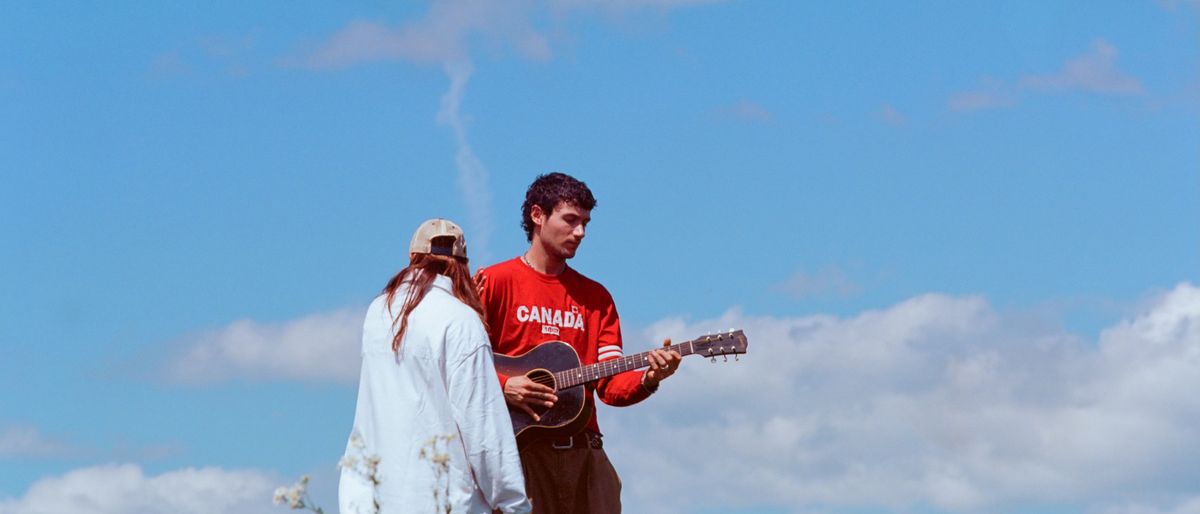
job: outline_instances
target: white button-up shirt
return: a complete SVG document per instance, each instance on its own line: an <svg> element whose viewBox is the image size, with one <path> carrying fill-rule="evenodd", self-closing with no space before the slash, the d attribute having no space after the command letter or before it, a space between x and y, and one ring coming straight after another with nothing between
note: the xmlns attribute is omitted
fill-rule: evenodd
<svg viewBox="0 0 1200 514"><path fill-rule="evenodd" d="M384 294L374 300L368 309L363 329L361 376L352 439L348 445L339 486L339 506L342 514L372 514L374 499L378 499L381 514L404 513L441 513L448 504L455 514L490 514L494 508L506 513L530 513L531 505L525 495L523 474L506 404L497 380L490 343L478 314L453 296L450 278L439 275L420 304L412 312L398 353L391 348L396 326L392 317L401 313L408 283L399 287L389 314ZM372 487L365 460L378 456L376 475L379 487Z"/></svg>

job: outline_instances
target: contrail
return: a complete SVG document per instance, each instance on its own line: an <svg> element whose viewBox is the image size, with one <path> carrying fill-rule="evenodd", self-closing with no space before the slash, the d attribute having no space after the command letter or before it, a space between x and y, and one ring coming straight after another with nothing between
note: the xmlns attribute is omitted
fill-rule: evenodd
<svg viewBox="0 0 1200 514"><path fill-rule="evenodd" d="M454 130L457 149L455 159L458 175L457 183L468 209L468 238L472 260L477 263L490 262L489 241L492 230L491 207L491 194L488 182L489 176L487 169L473 152L467 139L466 131L461 117L460 108L466 85L473 71L473 65L467 60L446 61L443 67L450 80L450 86L441 99L441 106L437 115L437 122L442 125L448 125Z"/></svg>

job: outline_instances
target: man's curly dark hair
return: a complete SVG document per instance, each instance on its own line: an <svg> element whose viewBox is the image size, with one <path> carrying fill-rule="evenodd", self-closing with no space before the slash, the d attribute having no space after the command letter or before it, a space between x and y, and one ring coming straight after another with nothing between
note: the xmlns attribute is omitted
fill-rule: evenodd
<svg viewBox="0 0 1200 514"><path fill-rule="evenodd" d="M526 232L527 240L531 241L534 227L530 212L533 205L538 205L548 217L557 205L561 202L586 210L592 210L597 203L590 190L585 183L566 174L557 172L539 175L527 189L525 200L522 206L522 227Z"/></svg>

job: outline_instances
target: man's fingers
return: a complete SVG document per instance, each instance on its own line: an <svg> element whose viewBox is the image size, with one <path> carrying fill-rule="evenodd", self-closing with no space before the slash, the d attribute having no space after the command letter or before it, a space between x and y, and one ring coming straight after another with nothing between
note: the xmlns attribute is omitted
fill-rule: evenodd
<svg viewBox="0 0 1200 514"><path fill-rule="evenodd" d="M540 421L540 417L531 407L524 403L518 403L516 406L525 412L535 421Z"/></svg>
<svg viewBox="0 0 1200 514"><path fill-rule="evenodd" d="M653 358L657 364L658 368L666 367L667 363L667 360L664 356L665 351L657 350L652 353Z"/></svg>
<svg viewBox="0 0 1200 514"><path fill-rule="evenodd" d="M552 406L557 401L557 397L553 394L541 393L532 393L526 396L526 403L533 404L537 404L548 407Z"/></svg>

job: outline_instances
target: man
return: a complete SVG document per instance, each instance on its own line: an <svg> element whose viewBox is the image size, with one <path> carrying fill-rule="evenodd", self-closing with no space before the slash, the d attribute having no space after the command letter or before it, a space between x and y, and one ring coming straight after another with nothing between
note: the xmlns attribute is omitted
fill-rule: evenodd
<svg viewBox="0 0 1200 514"><path fill-rule="evenodd" d="M434 219L422 223L410 242L409 265L395 275L369 307L363 327L361 376L353 430L342 465L338 504L342 514L432 512L525 514L530 512L510 417L495 381L493 355L482 320L483 313L467 264L466 246L461 229L448 220Z"/></svg>
<svg viewBox="0 0 1200 514"><path fill-rule="evenodd" d="M547 341L560 340L572 345L584 365L623 357L619 319L610 294L602 285L581 275L565 263L577 253L596 201L585 183L560 172L539 176L528 188L522 210L522 224L531 246L521 256L480 270L475 277L486 316L489 337L496 354L520 355ZM640 402L656 391L661 381L674 373L681 359L679 352L657 349L651 352L648 371L627 371L588 385L587 402L590 419L585 430L575 436L531 443L520 451L527 489L535 514L614 514L620 512L620 480L603 451L601 433L595 416L593 390L606 405L625 406ZM554 390L525 376L499 376L507 403L538 419L533 407L554 405Z"/></svg>

